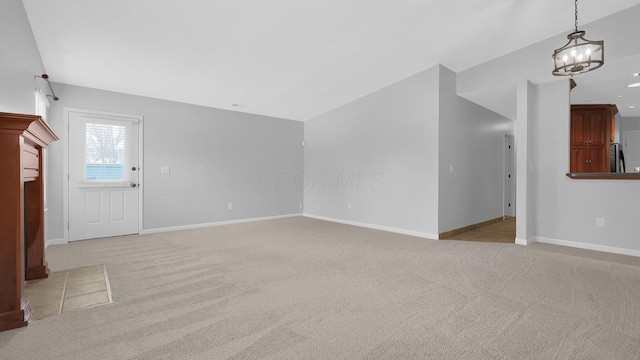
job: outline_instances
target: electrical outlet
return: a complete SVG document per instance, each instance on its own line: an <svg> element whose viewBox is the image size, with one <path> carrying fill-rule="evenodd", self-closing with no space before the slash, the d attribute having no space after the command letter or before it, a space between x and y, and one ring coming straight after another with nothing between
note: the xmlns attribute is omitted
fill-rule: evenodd
<svg viewBox="0 0 640 360"><path fill-rule="evenodd" d="M162 165L164 166L160 166L160 173L163 174L169 174L170 172L170 166L168 166Z"/></svg>
<svg viewBox="0 0 640 360"><path fill-rule="evenodd" d="M596 226L599 227L605 227L605 218L601 217L597 217L596 220Z"/></svg>
<svg viewBox="0 0 640 360"><path fill-rule="evenodd" d="M347 208L350 209L352 209L352 203L350 202L347 203Z"/></svg>
<svg viewBox="0 0 640 360"><path fill-rule="evenodd" d="M302 209L303 209L303 203L299 203L299 208Z"/></svg>
<svg viewBox="0 0 640 360"><path fill-rule="evenodd" d="M453 173L454 172L454 168L453 165L450 165L450 173Z"/></svg>
<svg viewBox="0 0 640 360"><path fill-rule="evenodd" d="M234 208L234 204L232 203L228 203L228 210L232 210Z"/></svg>

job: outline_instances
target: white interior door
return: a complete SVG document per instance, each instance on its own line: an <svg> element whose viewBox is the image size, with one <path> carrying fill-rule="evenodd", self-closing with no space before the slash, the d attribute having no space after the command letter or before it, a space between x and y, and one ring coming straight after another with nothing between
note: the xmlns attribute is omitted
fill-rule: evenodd
<svg viewBox="0 0 640 360"><path fill-rule="evenodd" d="M69 172L68 207L69 218L68 231L70 241L139 233L139 156L138 141L139 119L135 117L117 116L94 112L68 111L69 134L68 167Z"/></svg>
<svg viewBox="0 0 640 360"><path fill-rule="evenodd" d="M623 134L623 152L625 159L625 172L639 172L635 168L640 168L640 131L625 131Z"/></svg>

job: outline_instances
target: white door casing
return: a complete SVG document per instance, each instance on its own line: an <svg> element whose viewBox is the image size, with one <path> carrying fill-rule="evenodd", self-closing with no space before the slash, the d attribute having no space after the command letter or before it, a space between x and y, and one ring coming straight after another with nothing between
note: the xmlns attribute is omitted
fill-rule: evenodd
<svg viewBox="0 0 640 360"><path fill-rule="evenodd" d="M504 177L503 181L504 199L503 212L504 216L514 217L516 213L516 200L515 157L514 135L505 134L504 151Z"/></svg>
<svg viewBox="0 0 640 360"><path fill-rule="evenodd" d="M65 195L65 211L66 219L65 240L70 241L139 233L142 225L141 216L141 204L142 196L140 189L141 180L142 116L65 108L64 115L66 136L65 173L68 177Z"/></svg>
<svg viewBox="0 0 640 360"><path fill-rule="evenodd" d="M638 172L634 169L637 167L640 167L640 131L635 130L633 131L625 131L623 134L623 142L622 147L623 153L625 160L625 172L629 173L632 172Z"/></svg>

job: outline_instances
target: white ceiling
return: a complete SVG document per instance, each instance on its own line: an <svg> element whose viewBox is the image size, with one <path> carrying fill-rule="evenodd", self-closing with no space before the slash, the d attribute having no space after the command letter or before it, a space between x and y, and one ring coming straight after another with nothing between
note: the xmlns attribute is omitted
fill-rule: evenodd
<svg viewBox="0 0 640 360"><path fill-rule="evenodd" d="M616 104L621 115L625 117L640 117L640 88L628 88L627 85L634 83L640 83L640 76L634 78L633 74L640 72L640 54L608 62L605 66L595 71L586 73L574 78L577 85L571 92L571 104Z"/></svg>
<svg viewBox="0 0 640 360"><path fill-rule="evenodd" d="M558 34L570 31L573 25L573 0L457 0L181 0L23 0L46 70L52 81L69 84L302 121L309 119L439 63L458 72ZM590 0L579 3L580 24L587 23L640 3L640 0Z"/></svg>

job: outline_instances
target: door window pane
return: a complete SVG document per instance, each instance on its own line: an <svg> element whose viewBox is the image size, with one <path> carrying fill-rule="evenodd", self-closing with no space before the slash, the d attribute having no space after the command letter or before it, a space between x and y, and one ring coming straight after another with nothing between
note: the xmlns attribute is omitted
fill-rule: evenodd
<svg viewBox="0 0 640 360"><path fill-rule="evenodd" d="M86 150L85 154L86 162L86 180L124 180L125 154L125 127L123 126L104 124L86 123Z"/></svg>

